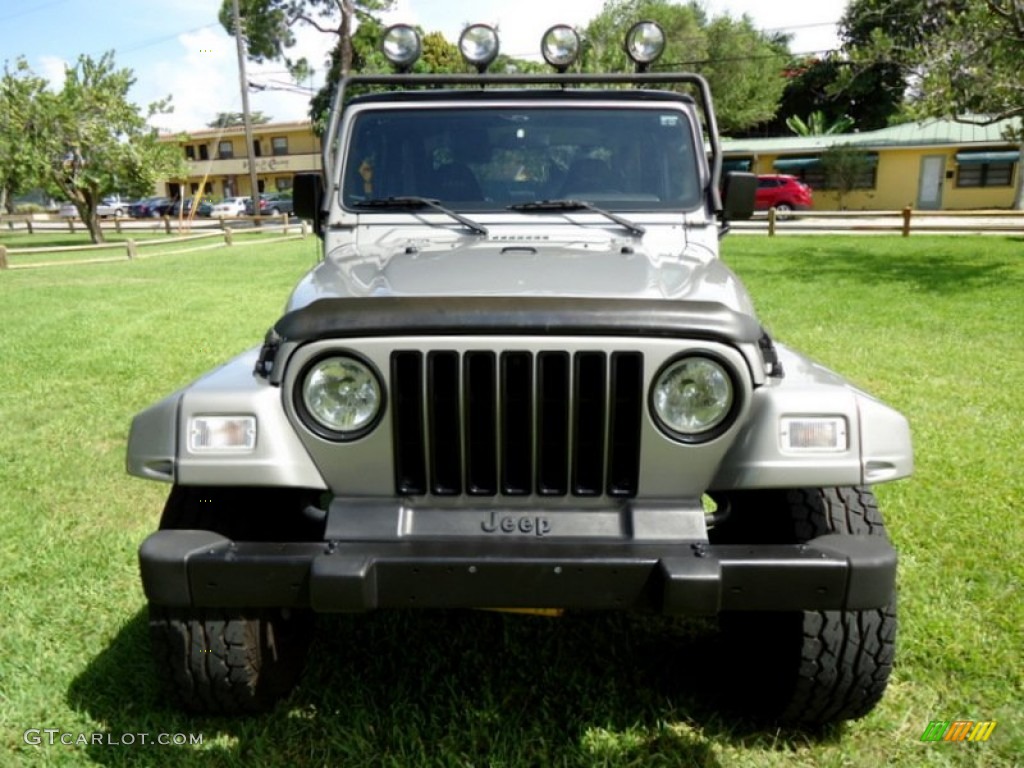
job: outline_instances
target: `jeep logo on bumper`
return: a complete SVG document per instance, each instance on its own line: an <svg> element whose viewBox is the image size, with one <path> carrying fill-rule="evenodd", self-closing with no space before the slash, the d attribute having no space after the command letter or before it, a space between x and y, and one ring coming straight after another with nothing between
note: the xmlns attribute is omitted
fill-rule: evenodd
<svg viewBox="0 0 1024 768"><path fill-rule="evenodd" d="M547 535L551 530L551 522L543 516L515 515L501 515L493 511L489 519L481 522L481 527L484 532L493 533L536 535L540 537Z"/></svg>

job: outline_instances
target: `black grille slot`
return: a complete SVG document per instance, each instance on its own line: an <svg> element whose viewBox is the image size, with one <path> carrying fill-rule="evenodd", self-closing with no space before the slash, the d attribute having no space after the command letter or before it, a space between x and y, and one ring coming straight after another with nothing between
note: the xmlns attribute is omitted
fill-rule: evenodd
<svg viewBox="0 0 1024 768"><path fill-rule="evenodd" d="M461 474L460 416L459 357L457 352L440 352L428 353L428 386L427 390L429 423L429 451L431 470L431 490L439 495L459 495L462 489Z"/></svg>
<svg viewBox="0 0 1024 768"><path fill-rule="evenodd" d="M574 379L573 448L572 473L573 494L594 496L602 494L605 444L606 378L606 356L600 352L583 352L575 354Z"/></svg>
<svg viewBox="0 0 1024 768"><path fill-rule="evenodd" d="M637 494L639 473L641 420L643 399L643 361L641 353L624 352L612 354L611 362L612 376L611 380L608 477L608 494L614 496L631 496Z"/></svg>
<svg viewBox="0 0 1024 768"><path fill-rule="evenodd" d="M532 472L533 414L532 394L533 388L532 355L527 352L506 352L501 355L501 427L503 438L501 461L502 467L502 492L509 495L528 495L532 488Z"/></svg>
<svg viewBox="0 0 1024 768"><path fill-rule="evenodd" d="M464 359L464 396L466 420L465 432L466 480L467 493L474 495L494 495L497 491L497 391L495 354L489 352L468 352Z"/></svg>
<svg viewBox="0 0 1024 768"><path fill-rule="evenodd" d="M538 356L537 387L538 410L537 417L537 493L543 495L565 495L568 491L569 409L570 377L568 354L563 352L543 352Z"/></svg>
<svg viewBox="0 0 1024 768"><path fill-rule="evenodd" d="M393 433L396 488L399 494L425 494L427 489L424 451L422 354L414 351L394 352L391 361L391 371L393 406Z"/></svg>
<svg viewBox="0 0 1024 768"><path fill-rule="evenodd" d="M398 494L471 495L615 496L626 497L638 494L641 429L643 409L643 356L640 352L560 351L506 351L502 352L438 350L429 352L397 351L391 357L391 381L395 484Z"/></svg>

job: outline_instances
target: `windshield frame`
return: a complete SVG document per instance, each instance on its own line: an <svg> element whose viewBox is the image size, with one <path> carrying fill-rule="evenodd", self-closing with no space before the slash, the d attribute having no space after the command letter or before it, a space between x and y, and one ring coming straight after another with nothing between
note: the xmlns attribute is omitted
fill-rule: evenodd
<svg viewBox="0 0 1024 768"><path fill-rule="evenodd" d="M337 138L337 146L346 150L337 154L341 161L336 168L337 174L332 180L332 204L348 215L361 216L385 213L364 208L354 203L346 204L345 180L356 170L352 165L358 160L352 146L360 120L367 114L393 113L410 110L417 112L472 112L493 114L497 112L572 112L589 110L611 112L649 112L670 113L681 120L684 141L683 150L692 154L691 167L684 168L684 176L691 175L690 183L697 186L677 203L663 203L659 200L641 199L622 201L611 200L604 196L573 195L599 207L631 214L691 213L703 209L707 206L707 192L711 174L692 100L682 94L665 94L664 98L647 100L637 99L635 92L587 94L587 98L557 99L550 92L544 93L545 99L531 98L529 93L519 92L514 96L490 92L483 99L479 93L472 99L460 98L458 94L430 100L404 99L389 100L382 98L349 106ZM538 196L536 200L495 200L483 205L465 205L460 201L442 200L444 206L478 215L507 213L510 202L540 202L545 198Z"/></svg>

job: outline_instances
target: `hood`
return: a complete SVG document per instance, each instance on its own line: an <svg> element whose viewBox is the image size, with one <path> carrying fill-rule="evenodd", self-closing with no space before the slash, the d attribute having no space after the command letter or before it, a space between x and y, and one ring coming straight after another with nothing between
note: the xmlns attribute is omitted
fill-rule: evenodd
<svg viewBox="0 0 1024 768"><path fill-rule="evenodd" d="M649 230L642 239L575 227L561 233L546 229L543 234L524 234L522 229L504 231L494 227L486 238L430 228L421 234L395 229L372 242L351 242L336 248L300 282L287 308L293 310L321 298L377 296L533 296L596 297L717 301L738 311L752 314L749 298L739 281L708 249L695 243L687 244L682 227L665 228L667 232Z"/></svg>

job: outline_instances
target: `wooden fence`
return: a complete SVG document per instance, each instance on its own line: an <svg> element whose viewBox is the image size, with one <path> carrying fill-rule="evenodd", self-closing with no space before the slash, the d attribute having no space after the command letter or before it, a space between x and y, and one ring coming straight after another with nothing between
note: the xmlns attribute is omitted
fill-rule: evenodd
<svg viewBox="0 0 1024 768"><path fill-rule="evenodd" d="M280 234L273 240L290 239L308 236L310 229L306 222L289 223L286 217L283 224L262 226L257 229L235 230L227 226L208 231L174 237L165 237L141 240L129 239L121 243L109 243L71 246L11 248L0 244L0 270L92 263L132 260L140 256L140 250L153 246L188 243L209 239L223 239L223 242L201 247L233 246L236 235L247 233L258 234ZM112 256L19 264L11 264L8 257L17 256L47 255L57 253L79 253L86 254L122 249L125 256Z"/></svg>
<svg viewBox="0 0 1024 768"><path fill-rule="evenodd" d="M757 216L749 221L732 223L732 228L739 232L750 231L759 232L766 231L770 237L783 232L797 233L818 232L838 233L851 232L897 232L907 238L913 233L1024 233L1024 211L931 211L917 210L907 207L900 211L787 211L783 214L772 207L765 216Z"/></svg>
<svg viewBox="0 0 1024 768"><path fill-rule="evenodd" d="M251 222L253 226L259 227L265 224L281 224L287 226L291 218L287 213L274 216L268 215L259 216L215 217L197 217L191 218L167 217L136 219L122 217L98 220L101 230L119 233L137 231L163 231L167 234L182 230L215 228L224 229L238 222ZM88 231L83 221L79 217L40 218L38 214L15 214L0 216L0 231L20 232L29 234L63 232L74 233Z"/></svg>

